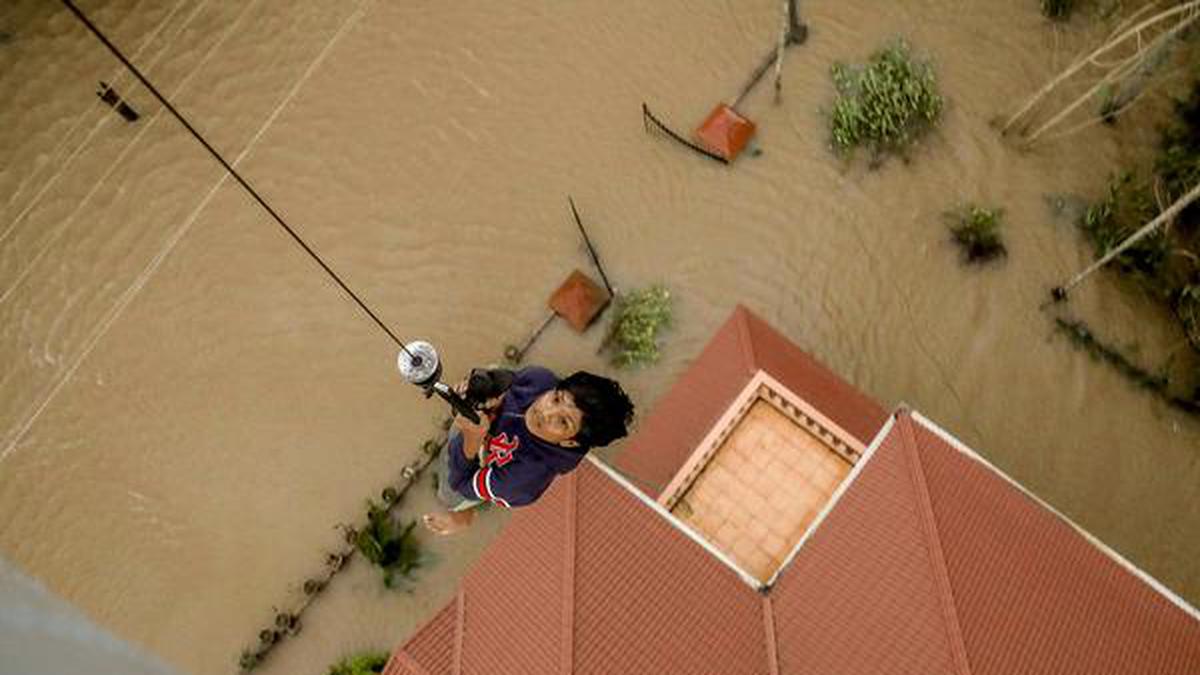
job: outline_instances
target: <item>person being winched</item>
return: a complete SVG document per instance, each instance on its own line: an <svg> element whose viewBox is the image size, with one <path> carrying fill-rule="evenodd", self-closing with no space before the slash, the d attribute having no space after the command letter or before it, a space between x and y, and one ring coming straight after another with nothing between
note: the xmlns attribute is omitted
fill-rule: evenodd
<svg viewBox="0 0 1200 675"><path fill-rule="evenodd" d="M557 477L574 470L592 447L603 447L626 435L633 415L634 406L617 381L581 371L561 380L549 369L529 366L514 373L507 390L483 404L478 425L458 414L443 454L443 474L448 478L438 484L438 498L447 510L424 515L424 523L433 533L450 534L467 528L473 521L475 508L488 501L510 509L534 503ZM488 371L474 371L486 377ZM465 392L466 382L458 388Z"/></svg>

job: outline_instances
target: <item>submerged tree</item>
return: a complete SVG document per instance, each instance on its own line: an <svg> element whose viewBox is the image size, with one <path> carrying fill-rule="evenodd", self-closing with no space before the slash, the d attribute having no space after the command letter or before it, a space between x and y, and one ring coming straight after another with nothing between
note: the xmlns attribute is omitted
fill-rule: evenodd
<svg viewBox="0 0 1200 675"><path fill-rule="evenodd" d="M1003 209L982 207L974 204L970 204L944 214L953 239L963 250L964 259L969 263L982 263L1008 254L1002 241L999 232L999 227L1003 214Z"/></svg>
<svg viewBox="0 0 1200 675"><path fill-rule="evenodd" d="M1200 18L1200 0L1186 0L1164 10L1156 3L1147 4L1122 22L1110 34L1104 43L1089 53L1077 59L1025 101L1002 125L1002 134L1015 131L1023 137L1025 147L1033 145L1051 131L1058 129L1077 111L1089 102L1099 102L1096 112L1075 125L1054 134L1053 138L1060 138L1102 122L1111 122L1132 107L1146 91L1152 75L1170 56L1179 41ZM1058 109L1047 113L1049 118L1039 124L1033 115L1054 91L1089 76L1096 80L1086 91ZM1161 10L1147 17L1155 9Z"/></svg>

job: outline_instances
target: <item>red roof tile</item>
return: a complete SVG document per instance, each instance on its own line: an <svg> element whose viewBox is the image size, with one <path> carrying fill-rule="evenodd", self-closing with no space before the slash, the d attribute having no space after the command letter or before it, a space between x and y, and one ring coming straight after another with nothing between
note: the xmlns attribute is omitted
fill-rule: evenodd
<svg viewBox="0 0 1200 675"><path fill-rule="evenodd" d="M887 413L879 404L840 378L744 307L739 305L692 365L654 406L652 414L640 421L637 433L628 440L615 462L618 469L651 495L657 496L757 371L764 370L792 391L812 404L834 422L864 443L869 443L887 418Z"/></svg>
<svg viewBox="0 0 1200 675"><path fill-rule="evenodd" d="M462 673L560 673L561 652L570 641L561 628L573 594L567 583L567 557L574 554L568 547L568 531L573 525L568 518L576 480L569 477L553 484L534 509L521 509L503 535L504 545L489 547L465 578L462 587L464 597Z"/></svg>
<svg viewBox="0 0 1200 675"><path fill-rule="evenodd" d="M773 590L782 673L847 674L885 672L926 674L955 673L951 635L941 600L944 589L938 583L926 544L926 533L917 493L911 481L911 459L898 435L891 433L869 461L863 459L858 476L775 583Z"/></svg>
<svg viewBox="0 0 1200 675"><path fill-rule="evenodd" d="M921 418L901 412L885 428L770 588L762 595L646 495L640 495L589 462L554 485L538 504L521 510L464 581L459 597L396 652L386 671L389 675L681 674L750 675L897 673L997 675L1015 673L1192 673L1200 659L1200 622L1195 611L1148 581L982 461ZM755 330L744 316L734 326L737 332ZM740 339L726 325L718 339ZM816 382L816 396L836 389ZM662 407L642 426L654 428Z"/></svg>
<svg viewBox="0 0 1200 675"><path fill-rule="evenodd" d="M450 675L454 672L455 640L458 626L457 603L451 602L413 636L408 643L410 647L406 650L397 652L388 663L382 675Z"/></svg>
<svg viewBox="0 0 1200 675"><path fill-rule="evenodd" d="M766 670L761 600L741 579L697 543L685 537L669 522L591 465L579 471L575 601L575 670L559 671L600 675L620 673L688 673L692 675L758 675Z"/></svg>
<svg viewBox="0 0 1200 675"><path fill-rule="evenodd" d="M1044 672L1063 674L1123 673L1194 674L1200 671L1200 622L1086 539L1069 522L1044 507L986 465L955 448L927 426L909 420L930 499L965 646L975 675Z"/></svg>

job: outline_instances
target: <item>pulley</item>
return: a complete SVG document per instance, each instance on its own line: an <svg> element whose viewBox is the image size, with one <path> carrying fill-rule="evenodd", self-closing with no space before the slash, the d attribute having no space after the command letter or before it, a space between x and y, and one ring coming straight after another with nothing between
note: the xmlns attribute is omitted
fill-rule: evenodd
<svg viewBox="0 0 1200 675"><path fill-rule="evenodd" d="M397 367L404 380L421 388L427 398L436 394L450 404L456 413L477 424L481 421L478 413L468 401L447 385L441 382L442 366L436 349L427 341L415 340L406 344L397 356Z"/></svg>

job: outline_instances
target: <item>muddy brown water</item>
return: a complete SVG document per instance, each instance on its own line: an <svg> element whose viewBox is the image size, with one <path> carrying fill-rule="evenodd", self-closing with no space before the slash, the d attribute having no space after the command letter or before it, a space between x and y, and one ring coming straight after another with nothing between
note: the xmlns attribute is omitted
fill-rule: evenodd
<svg viewBox="0 0 1200 675"><path fill-rule="evenodd" d="M1200 599L1200 425L1138 391L1055 336L1049 314L1038 309L1048 288L1088 261L1088 251L1043 201L1047 193L1099 194L1109 172L1150 146L1152 124L1099 129L1028 154L1016 151L988 125L1095 35L1083 27L1054 28L1042 20L1033 1L802 2L811 39L787 55L782 106L762 86L741 107L759 124L759 154L723 168L642 131L641 101L686 130L742 83L778 26L776 2L345 2L91 0L80 4L399 334L437 342L453 375L491 360L541 321L546 295L575 267L588 268L565 201L572 194L618 287L667 282L677 296L676 317L661 364L620 377L645 412L692 360L735 303L742 302L887 407L906 402L932 418L1195 605ZM190 673L232 672L237 656L339 539L334 525L361 517L362 505L413 459L443 411L397 379L393 346L80 25L55 2L15 0L0 7L0 157L0 552L111 630ZM876 171L832 157L822 107L831 103L830 62L857 59L897 35L934 59L948 105L943 123L906 165L892 161ZM490 512L470 538L429 543L436 560L410 594L386 591L373 571L356 561L306 615L303 634L274 653L264 672L316 673L349 650L395 645L450 598L456 580L505 522ZM1165 321L1103 277L1079 290L1067 311L1158 353L1179 348ZM1008 259L988 269L965 269L948 241L939 213L968 199L1006 208ZM555 369L612 372L596 354L598 331L578 337L559 324L548 331L530 357ZM127 125L92 94L100 78L114 84L143 115ZM417 514L433 500L424 484L404 509Z"/></svg>

